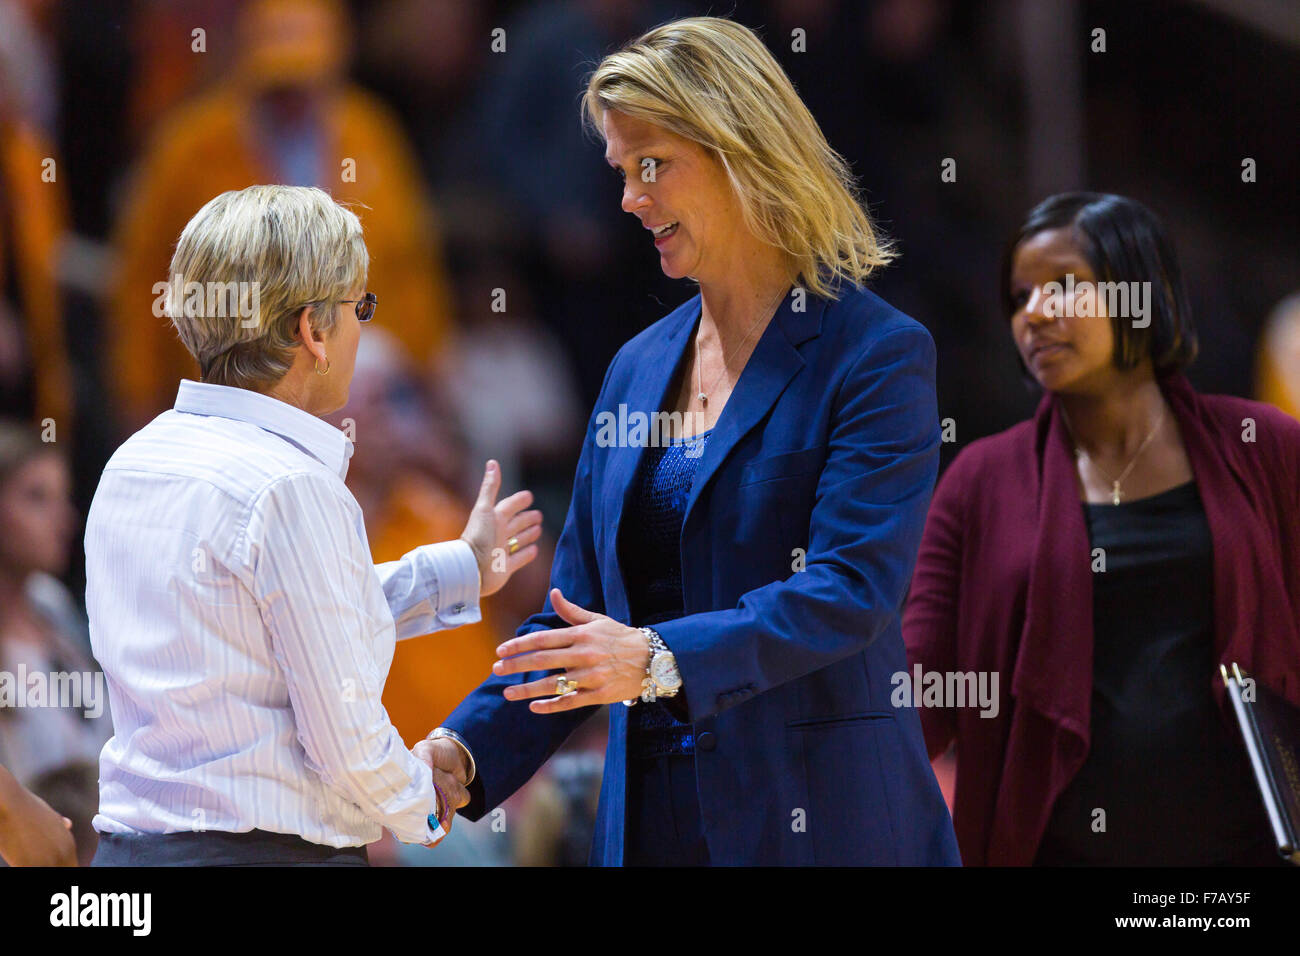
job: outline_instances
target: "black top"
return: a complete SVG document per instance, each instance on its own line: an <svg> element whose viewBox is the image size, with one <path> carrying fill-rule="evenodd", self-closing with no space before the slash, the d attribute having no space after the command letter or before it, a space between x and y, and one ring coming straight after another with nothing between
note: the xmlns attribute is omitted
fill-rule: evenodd
<svg viewBox="0 0 1300 956"><path fill-rule="evenodd" d="M1277 862L1266 817L1243 746L1220 715L1211 692L1211 678L1217 673L1213 652L1213 549L1209 527L1195 483L1189 482L1162 493L1123 504L1085 504L1094 567L1094 644L1090 750L1085 762L1054 808L1035 863L1051 865L1251 865ZM1104 809L1104 832L1096 832L1098 811Z"/></svg>
<svg viewBox="0 0 1300 956"><path fill-rule="evenodd" d="M620 535L620 554L634 626L649 626L684 615L680 539L685 513L697 465L704 452L709 431L663 446L646 448L641 455L632 504ZM637 703L629 714L629 756L637 757L690 754L694 752L694 726L677 719L669 702Z"/></svg>

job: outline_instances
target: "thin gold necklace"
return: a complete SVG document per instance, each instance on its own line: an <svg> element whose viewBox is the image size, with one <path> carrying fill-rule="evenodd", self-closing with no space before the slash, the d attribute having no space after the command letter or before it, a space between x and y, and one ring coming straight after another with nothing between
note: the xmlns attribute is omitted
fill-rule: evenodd
<svg viewBox="0 0 1300 956"><path fill-rule="evenodd" d="M1063 404L1061 410L1064 422L1072 442L1076 456L1086 458L1106 479L1112 483L1111 498L1114 505L1120 504L1123 497L1121 487L1122 481L1128 477L1143 452L1153 439L1163 421L1164 407L1162 406L1155 423L1117 479L1113 477L1101 467L1099 463L1085 451L1075 438L1067 413Z"/></svg>
<svg viewBox="0 0 1300 956"><path fill-rule="evenodd" d="M758 326L771 317L776 306L785 298L788 288L783 288L778 299L773 302L768 309L760 313L759 318L750 328L730 354L724 357L723 368L711 384L707 392L703 389L702 380L702 365L700 357L699 334L698 329L695 338L697 384L698 397L704 410L707 411L708 392L712 392L726 373L730 362L738 353L740 349L748 340Z"/></svg>

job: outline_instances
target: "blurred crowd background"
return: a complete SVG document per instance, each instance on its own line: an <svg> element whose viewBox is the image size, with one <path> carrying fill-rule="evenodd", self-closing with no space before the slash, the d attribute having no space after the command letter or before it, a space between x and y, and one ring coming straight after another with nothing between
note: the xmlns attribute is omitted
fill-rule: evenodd
<svg viewBox="0 0 1300 956"><path fill-rule="evenodd" d="M318 185L355 207L365 225L379 310L363 336L350 405L334 418L357 442L348 482L363 508L376 561L461 532L485 457L501 460L507 485L536 491L552 538L561 528L584 426L608 362L621 343L695 293L688 283L665 280L642 228L619 208L621 186L578 120L583 79L603 54L661 21L692 14L728 15L760 30L829 137L858 174L871 209L903 254L873 288L930 329L938 345L940 414L956 424L944 463L964 444L1024 419L1038 400L1020 375L997 296L1004 245L1029 208L1050 193L1080 187L1128 194L1152 207L1169 224L1184 266L1202 347L1190 377L1200 389L1260 397L1300 415L1300 151L1300 7L1291 0L1088 0L776 0L731 4L622 0L0 0L0 671L93 669L82 608L81 523L105 460L126 436L173 403L178 380L198 371L153 303L181 227L214 194L259 182ZM371 861L399 865L584 863L603 753L603 720L592 720L504 810L473 826L461 820L439 850L376 844ZM548 552L485 607L483 623L399 645L384 702L408 744L420 739L489 671L495 645L543 601L549 564ZM108 714L0 708L0 763L74 822L83 860L92 854L98 751L111 732ZM950 794L951 768L936 766Z"/></svg>

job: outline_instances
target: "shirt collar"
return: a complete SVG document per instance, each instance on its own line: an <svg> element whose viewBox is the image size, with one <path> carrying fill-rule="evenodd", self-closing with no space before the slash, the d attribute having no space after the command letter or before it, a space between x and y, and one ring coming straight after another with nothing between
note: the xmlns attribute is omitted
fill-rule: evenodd
<svg viewBox="0 0 1300 956"><path fill-rule="evenodd" d="M248 423L290 441L345 479L354 445L342 431L320 418L278 399L246 389L182 379L174 407L179 412L224 418Z"/></svg>

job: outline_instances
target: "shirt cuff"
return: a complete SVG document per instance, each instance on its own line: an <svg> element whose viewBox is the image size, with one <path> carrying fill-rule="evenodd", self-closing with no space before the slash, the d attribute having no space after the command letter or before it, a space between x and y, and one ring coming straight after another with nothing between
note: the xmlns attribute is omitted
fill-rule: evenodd
<svg viewBox="0 0 1300 956"><path fill-rule="evenodd" d="M438 799L431 768L411 752L407 750L401 760L412 775L410 785L394 798L380 807L381 816L377 821L386 827L402 843L421 845L437 842L447 835L444 829L437 825ZM404 747L394 728L393 734L396 739L396 746Z"/></svg>
<svg viewBox="0 0 1300 956"><path fill-rule="evenodd" d="M435 571L438 589L438 617L449 628L481 620L480 602L480 575L478 562L470 545L462 540L457 540L422 546Z"/></svg>
<svg viewBox="0 0 1300 956"><path fill-rule="evenodd" d="M478 564L471 547L463 541L457 540L421 546L409 552L399 561L376 565L395 622L397 641L480 621Z"/></svg>

